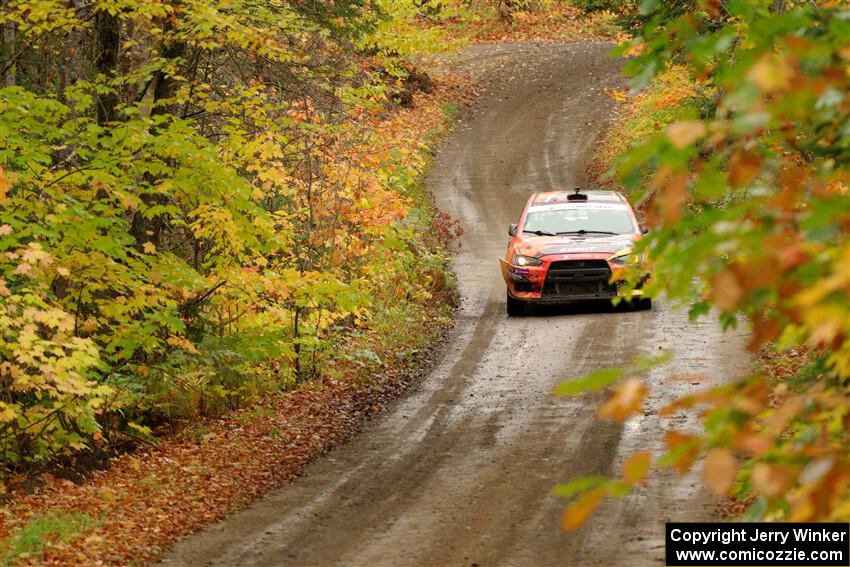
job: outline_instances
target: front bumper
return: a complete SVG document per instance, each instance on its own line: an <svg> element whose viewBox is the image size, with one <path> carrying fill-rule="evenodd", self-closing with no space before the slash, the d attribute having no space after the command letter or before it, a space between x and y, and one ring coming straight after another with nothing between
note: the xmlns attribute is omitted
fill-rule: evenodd
<svg viewBox="0 0 850 567"><path fill-rule="evenodd" d="M536 303L565 303L583 301L609 300L615 297L639 297L643 295L642 287L650 278L650 274L644 275L637 289L627 292L619 275L623 270L607 262L607 255L591 255L556 257L537 267L517 266L500 257L500 265L509 295L519 300ZM566 272L562 270L555 270L550 274L550 267L559 264L579 264L581 261L592 267L571 269ZM607 266L607 270L602 270L600 266Z"/></svg>

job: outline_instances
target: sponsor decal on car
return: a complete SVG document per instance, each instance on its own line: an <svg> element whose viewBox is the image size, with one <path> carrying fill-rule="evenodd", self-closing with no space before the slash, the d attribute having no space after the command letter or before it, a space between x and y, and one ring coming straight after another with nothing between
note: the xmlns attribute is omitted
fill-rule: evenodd
<svg viewBox="0 0 850 567"><path fill-rule="evenodd" d="M590 204L584 203L551 203L553 204L533 205L527 210L530 212L555 211L560 210L628 210L622 204L614 203L594 203Z"/></svg>

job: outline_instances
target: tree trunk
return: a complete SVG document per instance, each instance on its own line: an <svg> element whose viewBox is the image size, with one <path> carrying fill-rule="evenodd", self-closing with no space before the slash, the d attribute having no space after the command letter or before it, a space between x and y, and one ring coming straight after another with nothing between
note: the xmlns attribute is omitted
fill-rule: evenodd
<svg viewBox="0 0 850 567"><path fill-rule="evenodd" d="M96 58L96 69L99 74L105 75L109 79L117 72L120 46L120 27L121 23L118 17L105 11L99 11L96 18L97 51ZM118 103L118 95L113 89L99 96L97 109L98 117L98 123L102 124L116 120L116 107Z"/></svg>
<svg viewBox="0 0 850 567"><path fill-rule="evenodd" d="M158 102L173 97L176 91L176 81L159 70L154 78L154 102ZM184 57L186 52L186 44L182 42L172 42L166 46L162 53L163 60L172 60ZM158 107L153 110L153 114L167 112L171 109L164 107Z"/></svg>
<svg viewBox="0 0 850 567"><path fill-rule="evenodd" d="M159 248L161 244L163 233L166 227L166 219L164 215L157 215L152 218L147 217L138 210L134 215L132 221L131 232L136 240L137 246L141 249L147 241ZM157 106L156 103L173 97L176 90L176 81L159 70L152 79L152 84L147 87L153 89L152 103L153 107L151 114L158 114L168 112L173 109L163 106ZM174 42L167 45L162 51L162 57L167 60L171 60L183 57L186 51L186 44L182 42ZM145 194L141 196L147 206L162 205L166 204L167 200L166 196L155 194Z"/></svg>
<svg viewBox="0 0 850 567"><path fill-rule="evenodd" d="M86 36L82 26L75 26L67 35L64 41L64 52L62 56L62 67L60 73L60 100L66 102L64 93L65 89L80 80L86 80L86 65L85 40ZM84 0L73 0L73 5L76 17L80 20L84 20L88 11ZM72 109L72 117L77 115Z"/></svg>
<svg viewBox="0 0 850 567"><path fill-rule="evenodd" d="M4 70L3 83L3 87L11 87L16 85L16 60L17 55L16 50L16 28L14 22L8 22L3 25L3 44L4 52L8 58L3 66ZM7 2L3 2L3 7L6 8Z"/></svg>

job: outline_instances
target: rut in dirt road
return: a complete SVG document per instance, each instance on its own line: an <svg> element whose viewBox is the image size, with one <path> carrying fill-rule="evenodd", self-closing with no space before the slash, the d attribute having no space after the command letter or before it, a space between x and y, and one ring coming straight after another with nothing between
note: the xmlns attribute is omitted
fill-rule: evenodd
<svg viewBox="0 0 850 567"><path fill-rule="evenodd" d="M580 531L567 535L558 528L564 502L552 496L553 485L586 474L615 474L629 455L661 439L662 425L653 412L674 396L706 385L664 381L669 373L705 373L719 381L747 364L739 336L723 335L714 323L688 325L686 316L659 302L653 311L615 313L604 307L547 310L512 320L504 314L504 290L497 259L505 251L507 225L517 217L529 193L586 185L585 167L595 142L608 124L614 105L603 88L623 86L618 63L608 58L609 44L585 42L557 45L476 46L463 53L454 64L479 69L492 84L473 115L442 146L428 181L440 207L461 219L466 230L455 263L462 299L457 323L437 363L422 384L350 442L311 465L302 477L247 509L179 544L163 561L168 565L412 566L663 565L664 521L710 519L714 504L693 479L655 475L646 490L620 501L605 503ZM596 421L593 398L555 399L550 393L555 384L597 368L626 363L643 354L656 354L660 348L676 349L673 365L648 375L651 392L646 414L619 425Z"/></svg>

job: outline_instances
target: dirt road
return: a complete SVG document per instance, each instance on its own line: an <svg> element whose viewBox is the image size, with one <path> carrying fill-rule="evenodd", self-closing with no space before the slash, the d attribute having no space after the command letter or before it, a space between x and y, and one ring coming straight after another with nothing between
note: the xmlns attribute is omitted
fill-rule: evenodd
<svg viewBox="0 0 850 567"><path fill-rule="evenodd" d="M476 46L467 51L455 62L493 79L473 117L461 124L440 150L429 181L440 206L462 219L466 232L455 262L463 301L456 325L436 365L419 387L350 442L309 467L304 476L255 505L181 543L164 561L169 565L406 566L623 566L663 564L663 522L708 519L715 505L694 479L655 475L646 490L625 499L604 504L586 525L574 534L565 534L557 527L565 502L552 496L552 486L580 475L616 473L631 452L650 446L660 453L663 424L654 412L673 396L728 376L746 364L739 335L723 335L714 323L688 324L686 316L659 302L651 312L612 312L603 308L546 310L523 318L506 318L497 258L505 251L507 225L515 220L529 192L584 185L587 158L610 116L613 103L602 89L622 85L617 64L607 57L608 45L586 42L563 45ZM630 362L636 355L657 353L663 347L677 351L673 364L648 376L652 391L645 415L619 425L595 421L595 398L556 399L549 394L555 384L600 367ZM700 383L666 378L670 373L706 373L710 378Z"/></svg>

